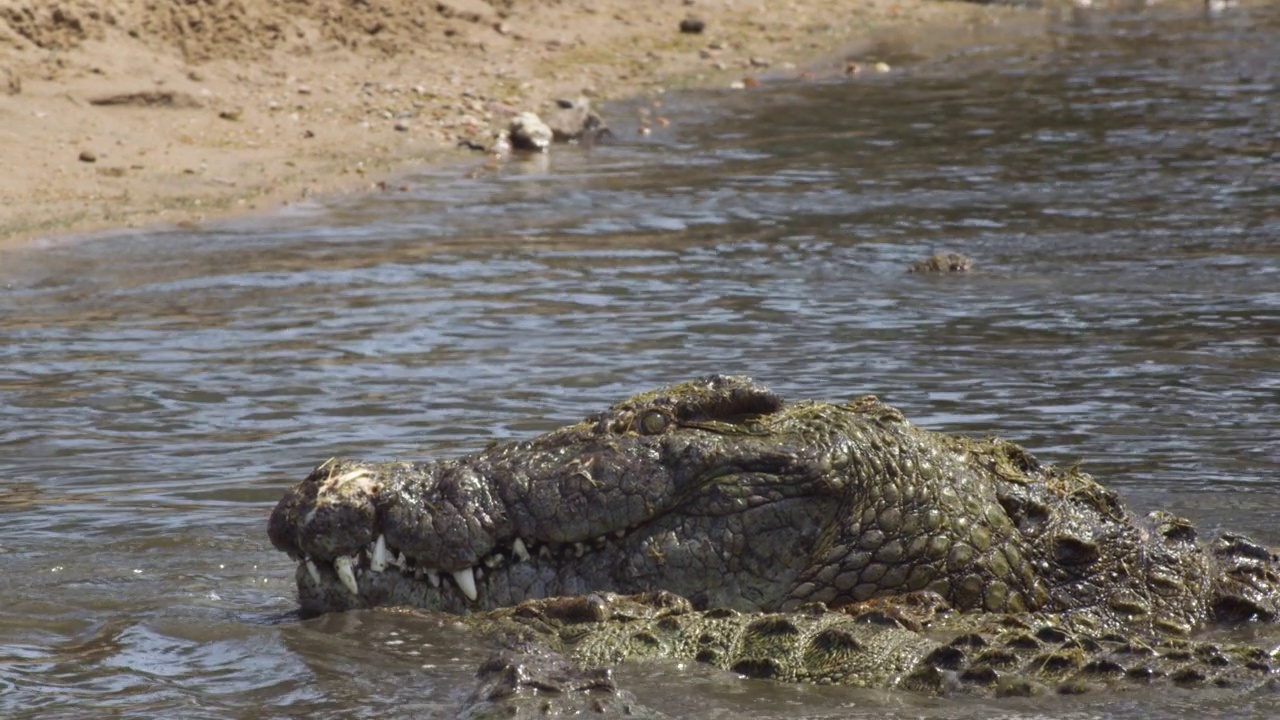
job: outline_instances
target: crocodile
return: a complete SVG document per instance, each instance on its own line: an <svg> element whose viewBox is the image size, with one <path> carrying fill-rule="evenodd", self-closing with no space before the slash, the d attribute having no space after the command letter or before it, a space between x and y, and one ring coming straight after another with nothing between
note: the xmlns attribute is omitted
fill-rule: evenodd
<svg viewBox="0 0 1280 720"><path fill-rule="evenodd" d="M1046 613L1094 630L1184 637L1206 624L1275 620L1280 609L1280 560L1272 549L1232 533L1202 541L1190 520L1159 511L1141 517L1128 510L1119 495L1077 468L1044 464L1019 445L997 438L975 439L922 429L871 395L841 403L790 401L748 377L716 375L638 394L574 424L522 442L496 443L472 455L426 462L325 461L285 494L271 515L268 531L273 544L297 560L298 598L304 613L399 605L464 614L511 606L530 599L607 592L630 594L663 590L689 599L696 608L785 613L816 602L832 608L915 592L934 592L959 613Z"/></svg>

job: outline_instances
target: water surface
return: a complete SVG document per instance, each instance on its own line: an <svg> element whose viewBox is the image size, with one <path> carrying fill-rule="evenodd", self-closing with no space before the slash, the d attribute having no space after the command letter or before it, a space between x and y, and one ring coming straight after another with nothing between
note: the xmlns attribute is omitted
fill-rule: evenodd
<svg viewBox="0 0 1280 720"><path fill-rule="evenodd" d="M614 107L619 144L554 153L548 169L518 164L497 175L468 178L464 167L413 175L401 190L208 229L142 233L0 254L0 717L79 717L93 711L159 717L445 717L465 696L484 649L464 634L366 611L300 621L293 613L292 563L265 540L265 518L284 489L332 454L408 459L454 454L557 427L636 391L710 372L748 373L792 398L879 395L925 427L982 435L998 432L1052 462L1077 463L1122 492L1137 512L1162 507L1194 518L1205 533L1231 528L1280 545L1280 52L1280 12L1263 6L1210 18L1165 8L1117 16L1083 13L1056 29L1052 46L1029 57L971 55L879 76L666 97L661 111L674 122L641 139L631 106ZM644 702L677 716L720 717L1270 717L1280 712L1275 695L1183 691L985 702L747 681L699 666L623 667L619 676ZM939 249L972 256L977 272L946 278L906 274L905 267ZM1278 633L1257 627L1242 634L1275 647Z"/></svg>

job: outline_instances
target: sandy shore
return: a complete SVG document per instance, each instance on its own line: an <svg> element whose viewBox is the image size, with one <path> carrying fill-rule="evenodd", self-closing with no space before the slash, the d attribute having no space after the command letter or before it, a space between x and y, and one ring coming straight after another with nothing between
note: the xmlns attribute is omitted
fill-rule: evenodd
<svg viewBox="0 0 1280 720"><path fill-rule="evenodd" d="M0 1L0 248L39 238L116 228L189 223L267 210L317 194L361 192L412 168L474 152L456 148L461 139L487 140L516 110L540 110L559 97L614 98L689 86L781 81L815 72L840 72L846 55L873 65L878 59L943 52L1015 25L1022 33L1040 22L1032 11L935 0L660 0L640 5L622 0L565 0L533 3L522 0L62 0ZM680 32L680 22L692 16L706 23L702 33Z"/></svg>

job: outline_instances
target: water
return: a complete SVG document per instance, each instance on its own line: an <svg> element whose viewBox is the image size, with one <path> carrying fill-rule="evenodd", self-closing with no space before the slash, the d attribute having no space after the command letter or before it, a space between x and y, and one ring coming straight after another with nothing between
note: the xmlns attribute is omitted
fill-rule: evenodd
<svg viewBox="0 0 1280 720"><path fill-rule="evenodd" d="M627 122L635 106L615 107L620 145L555 153L548 170L516 165L500 175L465 179L465 168L443 168L406 179L406 189L203 230L154 232L0 254L0 717L77 717L100 712L159 717L441 717L463 699L484 649L464 634L374 612L296 619L291 562L266 542L264 520L283 489L331 454L403 459L452 454L554 428L636 391L710 372L747 372L791 397L846 398L874 391L926 427L1013 438L1049 461L1084 464L1141 511L1161 507L1194 517L1205 532L1232 528L1280 545L1280 53L1280 11L1259 6L1208 19L1173 8L1126 15L1083 14L1056 30L1050 45L1017 57L976 53L890 75L664 98L672 125L643 140ZM619 677L646 702L676 716L779 717L1275 716L1275 695L1174 692L981 702L746 681L704 668L622 667ZM904 268L937 249L968 253L979 268L969 276L912 276ZM1254 628L1257 642L1280 643L1274 630Z"/></svg>

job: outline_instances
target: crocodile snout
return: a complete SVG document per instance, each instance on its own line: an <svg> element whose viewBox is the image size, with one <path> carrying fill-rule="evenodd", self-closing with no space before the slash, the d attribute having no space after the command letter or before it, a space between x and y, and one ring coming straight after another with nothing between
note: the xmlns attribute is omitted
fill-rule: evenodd
<svg viewBox="0 0 1280 720"><path fill-rule="evenodd" d="M374 540L376 511L375 499L384 487L379 471L362 463L331 459L314 469L307 478L286 492L271 515L268 527L268 533L273 545L296 559L307 557L328 560L348 555L366 546Z"/></svg>

